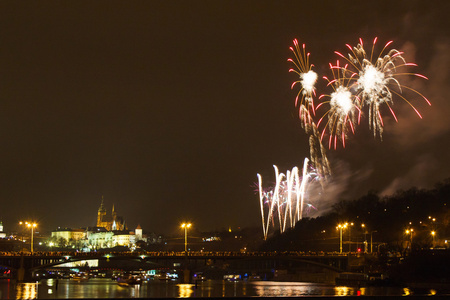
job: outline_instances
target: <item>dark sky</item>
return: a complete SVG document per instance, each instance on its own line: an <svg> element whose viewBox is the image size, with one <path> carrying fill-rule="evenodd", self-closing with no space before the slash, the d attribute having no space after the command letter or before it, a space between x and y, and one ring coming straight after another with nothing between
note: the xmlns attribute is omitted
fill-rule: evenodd
<svg viewBox="0 0 450 300"><path fill-rule="evenodd" d="M327 63L337 59L334 50L345 51L345 43L356 45L360 37L369 42L377 35L381 44L394 39L392 47L406 52L404 57L419 64L415 71L429 77L429 81L406 78L408 85L416 88L431 100L431 108L417 96L408 99L423 113L422 121L402 100L396 99L397 125L387 116L383 141L375 139L364 125L348 142L346 148L328 152L333 171L333 182L322 201L322 212L337 199L357 197L372 189L387 194L414 186L427 188L450 176L449 142L450 106L448 96L450 56L450 1L204 1L0 1L0 215L6 231L17 230L17 221L35 219L43 231L57 228L94 226L102 195L109 210L114 203L117 212L124 217L130 229L140 224L146 231L175 234L181 221L190 220L199 231L260 225L259 200L253 189L257 173L273 179L273 163L283 171L300 165L309 153L308 140L298 121L291 84L295 77L289 70L290 47L295 37L306 44L318 73L327 73Z"/></svg>

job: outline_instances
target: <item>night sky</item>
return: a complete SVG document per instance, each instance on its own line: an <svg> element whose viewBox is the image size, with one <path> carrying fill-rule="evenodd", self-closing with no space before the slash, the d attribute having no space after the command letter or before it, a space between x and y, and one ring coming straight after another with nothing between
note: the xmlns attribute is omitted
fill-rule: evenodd
<svg viewBox="0 0 450 300"><path fill-rule="evenodd" d="M386 114L383 141L374 139L365 121L347 143L346 148L328 152L334 179L317 205L323 214L337 199L351 199L375 190L384 196L413 186L428 188L449 177L450 103L448 96L450 60L450 1L206 1L1 1L0 6L0 216L6 231L18 230L18 220L37 220L40 231L50 231L59 226L76 228L95 225L97 211L103 195L108 211L113 205L131 229L140 224L146 232L176 234L182 221L191 221L197 230L207 231L260 225L259 199L253 187L259 173L269 181L274 179L273 163L283 171L302 165L303 159L309 155L308 137L301 128L294 102L296 91L289 89L296 75L289 72L290 47L294 38L307 45L316 72L329 76L328 63L337 59L334 51L346 52L346 43L356 46L360 37L369 43L377 36L380 44L393 39L392 48L405 51L405 58L418 64L414 71L426 75L430 80L406 77L404 83L419 90L432 102L431 108L418 96L407 97L423 116L421 120L402 99L394 98L398 124Z"/></svg>

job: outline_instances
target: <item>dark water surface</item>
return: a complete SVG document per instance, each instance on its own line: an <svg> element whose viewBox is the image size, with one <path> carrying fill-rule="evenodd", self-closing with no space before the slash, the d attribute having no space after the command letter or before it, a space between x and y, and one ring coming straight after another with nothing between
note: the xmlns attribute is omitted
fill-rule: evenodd
<svg viewBox="0 0 450 300"><path fill-rule="evenodd" d="M62 278L57 281L53 279L42 280L38 283L21 283L16 285L14 281L6 280L0 281L0 299L56 299L79 298L177 298L200 297L285 297L308 296L404 296L419 294L407 288L395 287L370 287L362 288L327 285L313 283L291 282L258 281L248 282L242 281L238 282L216 281L206 281L196 284L183 284L172 281L150 281L139 285L123 287L110 279L99 279L95 278L87 281L77 281ZM432 289L421 290L419 295L432 295L440 293Z"/></svg>

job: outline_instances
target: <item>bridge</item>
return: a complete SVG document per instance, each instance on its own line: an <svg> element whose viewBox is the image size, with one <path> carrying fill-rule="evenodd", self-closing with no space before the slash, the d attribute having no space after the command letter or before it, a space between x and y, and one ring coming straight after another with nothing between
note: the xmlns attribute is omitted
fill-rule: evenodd
<svg viewBox="0 0 450 300"><path fill-rule="evenodd" d="M108 269L133 270L149 270L153 269L160 270L170 269L189 274L195 272L207 273L211 277L222 278L224 274L255 274L262 275L262 278L270 279L277 277L281 280L285 278L299 279L314 276L334 278L337 273L348 270L349 256L337 253L285 252L145 252L92 252L88 253L72 252L41 252L37 253L0 253L0 266L10 269L13 277L19 281L30 281L36 271L48 269L68 267L69 263L81 262L87 264L91 269L104 270ZM98 262L93 266L92 261Z"/></svg>

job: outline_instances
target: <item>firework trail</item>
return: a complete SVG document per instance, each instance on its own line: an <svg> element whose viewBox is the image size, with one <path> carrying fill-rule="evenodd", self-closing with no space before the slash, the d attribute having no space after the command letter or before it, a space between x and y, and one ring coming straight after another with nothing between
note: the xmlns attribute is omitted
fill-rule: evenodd
<svg viewBox="0 0 450 300"><path fill-rule="evenodd" d="M418 110L405 97L401 95L404 89L411 91L419 95L430 105L432 105L427 98L414 89L401 84L400 77L405 76L414 76L426 79L428 78L420 74L403 71L406 68L417 65L413 63L407 63L402 56L404 53L394 49L386 51L392 40L385 44L378 56L374 56L374 49L378 38L374 38L369 56L365 50L362 39L359 39L359 44L355 47L346 44L347 48L351 51L347 57L336 51L334 52L349 63L341 69L345 78L352 82L351 89L355 89L356 95L362 101L360 102L361 108L368 105L369 115L369 128L372 130L375 137L378 135L382 139L383 127L383 119L380 110L380 106L384 104L388 107L393 117L397 122L397 118L392 108L393 104L393 95L396 95L408 103L420 118L422 117Z"/></svg>
<svg viewBox="0 0 450 300"><path fill-rule="evenodd" d="M310 126L309 142L310 152L310 159L314 169L317 171L321 184L325 181L330 174L331 176L331 170L328 159L326 154L326 150L321 141L318 128L314 122Z"/></svg>
<svg viewBox="0 0 450 300"><path fill-rule="evenodd" d="M293 59L287 59L295 66L288 71L298 74L298 79L292 83L291 88L292 89L298 84L300 84L300 88L295 99L295 106L299 108L299 117L302 126L309 137L310 153L311 162L322 179L325 179L331 172L326 154L326 150L322 144L317 126L313 119L315 115L314 97L316 96L316 90L315 86L318 76L312 69L313 65L309 61L310 53L306 53L306 47L304 43L300 49L299 42L295 39L293 40L294 46L290 48L294 55Z"/></svg>
<svg viewBox="0 0 450 300"><path fill-rule="evenodd" d="M305 158L301 175L299 169L295 166L290 172L289 170L284 174L279 172L278 167L274 164L275 176L275 186L271 189L263 189L261 174L257 174L258 180L258 185L262 223L264 239L267 239L270 227L270 225L275 226L278 224L280 232L284 232L288 228L295 227L295 223L302 219L304 211L305 194L308 188L308 184L317 179L318 175L314 170L308 172L309 164L309 159Z"/></svg>
<svg viewBox="0 0 450 300"><path fill-rule="evenodd" d="M300 76L298 80L293 82L291 86L292 90L296 84L300 84L301 87L297 94L294 105L299 107L299 117L302 122L303 127L312 122L312 115L315 115L314 98L316 94L315 90L316 90L315 86L318 76L312 69L313 65L309 63L309 59L310 53L306 53L305 44L302 45L302 49L300 49L297 39L293 39L294 47L290 47L290 49L294 55L294 59L289 58L288 61L294 65L294 68L290 69L289 72L293 72Z"/></svg>

